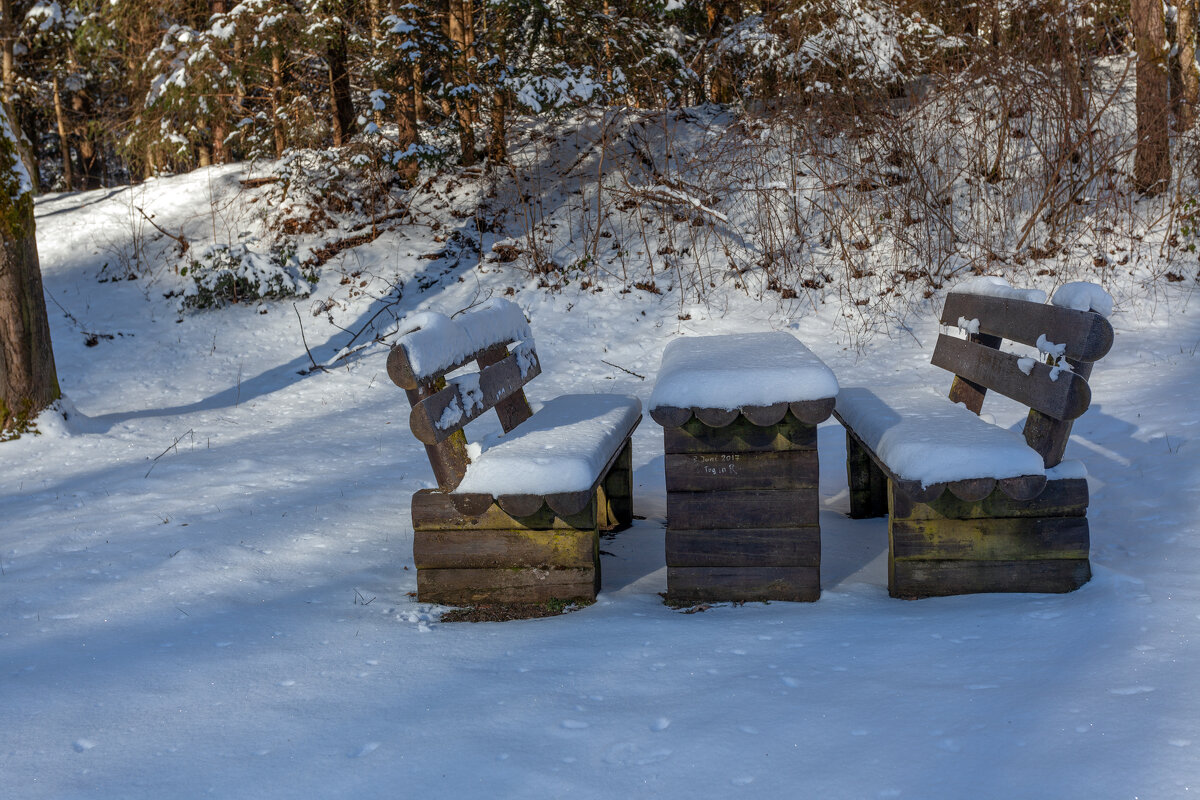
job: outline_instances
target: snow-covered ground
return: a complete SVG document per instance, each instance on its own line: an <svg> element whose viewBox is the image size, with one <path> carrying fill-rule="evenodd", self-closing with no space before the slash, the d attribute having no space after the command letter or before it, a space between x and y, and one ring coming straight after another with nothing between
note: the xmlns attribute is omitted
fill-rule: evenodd
<svg viewBox="0 0 1200 800"><path fill-rule="evenodd" d="M409 504L412 491L433 484L424 451L407 430L408 403L386 376L383 342L335 361L349 338L313 308L331 308L335 324L354 333L389 302L371 298L400 276L407 289L385 317L429 309L451 312L506 291L529 314L544 372L528 389L534 403L568 392L616 391L648 401L664 346L678 336L788 329L848 383L916 386L949 379L927 363L938 330L932 309L859 350L846 339L842 306L757 301L727 286L704 304L638 290L546 292L512 266L420 257L441 247L429 226L406 225L334 259L313 298L178 314L178 276L158 267L139 280L112 280L156 235L133 208L141 206L170 232L238 228L237 212L210 205L238 176L229 168L149 183L145 188L48 197L38 202L38 233L60 380L79 414L0 449L0 795L14 798L387 797L1173 798L1200 792L1200 445L1195 397L1200 393L1200 321L1183 290L1114 285L1116 345L1093 375L1094 406L1078 422L1066 457L1082 459L1090 472L1093 581L1069 595L984 595L906 602L886 596L886 522L848 520L843 431L832 421L820 427L823 597L814 604L721 605L690 615L664 606L662 431L648 418L634 435L635 513L645 518L603 543L603 592L594 606L547 620L443 625L439 609L416 603ZM984 409L1008 427L1022 418L1017 406L991 397ZM338 284L335 268L366 282Z"/></svg>

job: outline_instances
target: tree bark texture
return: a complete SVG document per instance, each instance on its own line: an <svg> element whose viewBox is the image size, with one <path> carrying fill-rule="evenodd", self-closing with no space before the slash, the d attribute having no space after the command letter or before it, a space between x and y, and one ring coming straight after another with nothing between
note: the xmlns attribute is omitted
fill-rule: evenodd
<svg viewBox="0 0 1200 800"><path fill-rule="evenodd" d="M473 84L475 57L472 0L450 0L448 17L449 37L455 49L454 64L455 86L459 91L454 100L454 106L458 121L462 166L472 166L475 162L475 137L473 126L475 115L475 102L473 94L465 94L464 89Z"/></svg>
<svg viewBox="0 0 1200 800"><path fill-rule="evenodd" d="M34 232L33 197L31 189L20 184L18 169L20 156L15 143L7 134L0 134L0 433L21 429L61 394L56 375Z"/></svg>
<svg viewBox="0 0 1200 800"><path fill-rule="evenodd" d="M1177 0L1177 34L1180 74L1179 101L1176 112L1179 131L1187 131L1194 125L1197 114L1197 106L1200 102L1200 69L1196 61L1197 20L1198 0Z"/></svg>
<svg viewBox="0 0 1200 800"><path fill-rule="evenodd" d="M331 102L333 113L333 138L335 148L347 145L355 130L355 115L351 93L351 85L348 64L348 40L345 22L340 20L337 29L329 41L326 52Z"/></svg>
<svg viewBox="0 0 1200 800"><path fill-rule="evenodd" d="M1149 196L1165 190L1170 181L1168 71L1165 22L1161 0L1131 0L1131 17L1137 51L1136 85L1136 117L1137 135L1133 181L1136 191Z"/></svg>

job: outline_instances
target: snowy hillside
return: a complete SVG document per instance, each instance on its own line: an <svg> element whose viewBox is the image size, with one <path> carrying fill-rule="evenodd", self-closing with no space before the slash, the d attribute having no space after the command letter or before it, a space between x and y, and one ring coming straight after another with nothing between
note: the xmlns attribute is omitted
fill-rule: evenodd
<svg viewBox="0 0 1200 800"><path fill-rule="evenodd" d="M681 335L790 330L842 378L902 386L949 383L929 362L940 298L906 297L886 332L863 340L854 297L835 290L791 297L744 286L716 265L704 296L684 294L677 254L652 288L632 288L649 277L621 273L643 253L614 250L600 278L528 269L526 261L479 260L534 241L514 230L487 231L462 215L490 191L478 173L440 181L401 219L336 233L377 237L329 254L310 296L202 310L183 309L182 239L192 257L223 241L268 254L262 209L272 185L242 189L238 167L219 167L126 189L48 196L37 204L38 239L67 417L43 415L40 434L4 444L0 503L0 795L17 798L311 797L818 798L1174 798L1194 794L1200 774L1200 464L1195 397L1200 391L1200 322L1188 290L1148 278L1161 264L1107 273L1117 343L1092 376L1093 406L1077 423L1067 454L1089 469L1093 581L1070 595L984 595L905 602L886 596L886 521L847 519L844 431L832 420L820 427L823 597L814 604L717 605L692 614L664 606L662 430L647 418L634 435L636 524L602 543L603 591L595 605L553 619L447 625L440 609L415 602L410 494L434 483L422 448L407 430L408 402L384 372L388 337L401 317L426 309L448 312L507 295L529 315L544 373L527 390L534 404L566 392L619 391L648 402L664 347ZM605 238L562 206L544 213L545 251L562 267L583 253L573 233ZM991 397L984 409L1008 427L1022 420L1019 407ZM319 247L303 239L294 268ZM1149 261L1155 243L1127 243ZM722 253L716 234L703 259ZM537 287L563 277L561 292Z"/></svg>

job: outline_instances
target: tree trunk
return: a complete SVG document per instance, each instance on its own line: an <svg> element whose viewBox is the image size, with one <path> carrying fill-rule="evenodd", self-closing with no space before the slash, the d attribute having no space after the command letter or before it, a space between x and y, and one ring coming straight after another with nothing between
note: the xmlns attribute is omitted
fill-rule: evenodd
<svg viewBox="0 0 1200 800"><path fill-rule="evenodd" d="M1063 77L1067 89L1068 99L1068 112L1071 119L1079 120L1085 116L1085 100L1083 90L1083 78L1075 35L1075 18L1070 12L1068 3L1060 3L1056 10L1058 14L1058 30L1061 52L1061 61Z"/></svg>
<svg viewBox="0 0 1200 800"><path fill-rule="evenodd" d="M47 315L35 240L32 187L26 174L15 139L7 135L12 126L4 120L0 137L0 434L20 432L47 406L61 396L54 363Z"/></svg>
<svg viewBox="0 0 1200 800"><path fill-rule="evenodd" d="M81 188L87 190L101 188L104 171L102 148L98 145L94 131L89 128L88 122L93 119L93 106L90 98L84 91L78 91L72 94L72 109L74 116L80 123L75 132L76 145L79 158Z"/></svg>
<svg viewBox="0 0 1200 800"><path fill-rule="evenodd" d="M474 59L474 37L471 0L450 0L448 19L450 39L455 50L454 63L455 87L458 91L454 99L454 106L458 123L462 166L471 166L475 163L474 106L474 95L464 93L468 86L473 85Z"/></svg>
<svg viewBox="0 0 1200 800"><path fill-rule="evenodd" d="M1168 72L1164 13L1161 0L1131 0L1131 17L1137 52L1136 87L1136 114L1137 136L1133 180L1134 188L1142 194L1153 195L1166 189L1170 178L1170 166L1168 116Z"/></svg>
<svg viewBox="0 0 1200 800"><path fill-rule="evenodd" d="M1177 6L1177 29L1180 72L1180 84L1179 101L1176 113L1179 131L1187 131L1194 125L1197 114L1197 106L1200 101L1200 70L1196 62L1197 20L1198 0L1179 0Z"/></svg>
<svg viewBox="0 0 1200 800"><path fill-rule="evenodd" d="M417 104L416 99L419 93L419 69L415 61L404 61L399 67L396 106L397 138L398 148L405 151L415 147L419 141L419 130L417 120ZM401 160L396 166L401 180L405 186L411 186L416 182L419 172L419 164L415 156Z"/></svg>
<svg viewBox="0 0 1200 800"><path fill-rule="evenodd" d="M341 20L334 35L329 41L326 52L331 103L333 114L333 143L336 148L347 145L355 130L355 115L351 93L351 85L348 67L348 44L345 20Z"/></svg>
<svg viewBox="0 0 1200 800"><path fill-rule="evenodd" d="M59 77L55 75L52 83L53 101L56 123L60 144L60 152L62 164L62 175L66 190L70 191L74 189L74 181L73 166L71 158L70 147L61 95Z"/></svg>
<svg viewBox="0 0 1200 800"><path fill-rule="evenodd" d="M283 125L282 110L282 96L284 79L280 44L277 38L272 37L272 43L271 66L272 78L271 99L275 155L277 159L282 157L286 148L286 138Z"/></svg>
<svg viewBox="0 0 1200 800"><path fill-rule="evenodd" d="M17 151L31 179L34 191L38 191L38 174L37 165L32 152L32 146L24 134L18 120L13 103L13 88L16 82L15 67L15 45L18 34L12 0L0 0L0 80L3 84L0 102L15 135Z"/></svg>

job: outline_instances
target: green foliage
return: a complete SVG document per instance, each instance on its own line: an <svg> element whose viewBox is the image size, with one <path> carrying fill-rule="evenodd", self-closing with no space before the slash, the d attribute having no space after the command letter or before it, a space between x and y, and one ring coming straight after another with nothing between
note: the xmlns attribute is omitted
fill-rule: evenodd
<svg viewBox="0 0 1200 800"><path fill-rule="evenodd" d="M276 299L308 295L319 278L317 274L300 266L296 260L294 246L271 250L266 254L256 253L244 243L215 245L207 249L197 258L191 258L188 265L180 270L180 274L191 278L192 282L185 292L182 305L187 308L203 309L259 300Z"/></svg>

